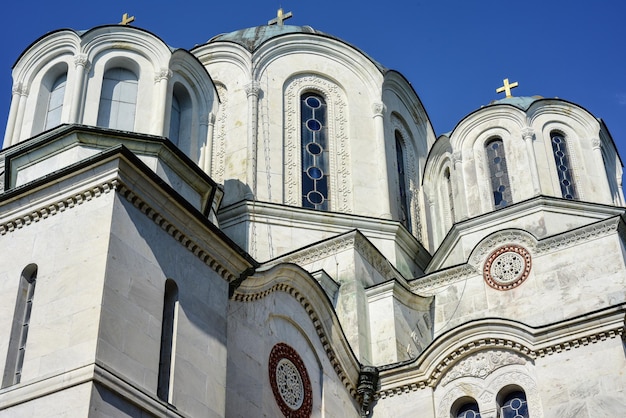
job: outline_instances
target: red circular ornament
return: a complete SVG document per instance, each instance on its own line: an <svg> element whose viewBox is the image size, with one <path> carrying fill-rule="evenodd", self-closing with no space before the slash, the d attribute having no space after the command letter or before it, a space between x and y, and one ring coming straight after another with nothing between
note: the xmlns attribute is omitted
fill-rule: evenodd
<svg viewBox="0 0 626 418"><path fill-rule="evenodd" d="M497 290L508 290L519 286L528 276L530 272L532 264L530 253L523 247L516 245L507 245L499 248L492 252L485 263L483 270L484 279L488 285Z"/></svg>
<svg viewBox="0 0 626 418"><path fill-rule="evenodd" d="M270 354L269 363L269 374L272 390L275 398L279 406L285 417L290 418L307 418L311 416L312 408L312 392L310 380L303 361L295 350L287 344L279 343L274 346Z"/></svg>

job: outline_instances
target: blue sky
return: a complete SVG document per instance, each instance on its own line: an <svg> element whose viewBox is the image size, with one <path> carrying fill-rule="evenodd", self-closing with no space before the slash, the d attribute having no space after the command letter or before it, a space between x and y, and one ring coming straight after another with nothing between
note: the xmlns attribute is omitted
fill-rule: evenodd
<svg viewBox="0 0 626 418"><path fill-rule="evenodd" d="M457 122L470 112L502 96L495 93L505 77L521 85L512 92L517 96L559 97L579 104L606 122L626 162L626 2L619 0L531 0L523 1L398 0L353 2L321 0L309 1L282 0L282 7L295 15L286 24L306 25L341 38L363 50L386 67L400 71L412 84L425 106L437 135L452 130ZM0 35L4 40L0 55L0 131L3 136L11 95L11 67L21 52L40 36L58 28L87 29L100 25L118 23L124 11L137 17L133 25L153 32L171 46L189 49L221 33L264 24L275 15L281 2L266 0L213 1L118 1L62 1L23 0L5 5Z"/></svg>

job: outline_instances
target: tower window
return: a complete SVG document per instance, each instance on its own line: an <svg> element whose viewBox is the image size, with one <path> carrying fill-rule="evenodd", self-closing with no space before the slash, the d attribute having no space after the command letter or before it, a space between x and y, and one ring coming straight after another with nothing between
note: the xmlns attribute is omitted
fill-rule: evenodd
<svg viewBox="0 0 626 418"><path fill-rule="evenodd" d="M191 136L192 114L191 100L186 89L179 84L175 84L173 92L170 125L169 139L180 147L190 145Z"/></svg>
<svg viewBox="0 0 626 418"><path fill-rule="evenodd" d="M490 178L493 195L493 202L496 209L504 208L512 203L512 197L508 173L506 157L503 142L501 138L495 138L487 143L486 148Z"/></svg>
<svg viewBox="0 0 626 418"><path fill-rule="evenodd" d="M526 397L523 391L517 391L512 393L505 397L502 404L500 417L504 418L528 418L529 416L527 402Z"/></svg>
<svg viewBox="0 0 626 418"><path fill-rule="evenodd" d="M160 356L158 375L157 397L166 402L171 402L171 385L173 374L173 359L175 351L175 343L178 300L178 288L174 280L168 279L165 285L164 303L163 310L161 339Z"/></svg>
<svg viewBox="0 0 626 418"><path fill-rule="evenodd" d="M107 70L104 74L97 122L98 126L108 127L123 130L133 131L134 127L137 100L138 78L132 71L124 68L114 68Z"/></svg>
<svg viewBox="0 0 626 418"><path fill-rule="evenodd" d="M551 138L552 147L559 180L559 184L561 189L562 197L572 200L577 199L577 195L573 177L567 145L564 135L558 132L553 132L550 134Z"/></svg>
<svg viewBox="0 0 626 418"><path fill-rule="evenodd" d="M28 333L33 302L37 272L37 265L31 263L22 271L15 307L5 366L5 370L2 382L2 388L14 385L20 383Z"/></svg>
<svg viewBox="0 0 626 418"><path fill-rule="evenodd" d="M54 82L50 90L46 115L44 130L47 130L60 124L64 97L67 78L67 74L61 74Z"/></svg>
<svg viewBox="0 0 626 418"><path fill-rule="evenodd" d="M478 406L476 402L469 402L460 406L454 416L456 418L480 418L481 416Z"/></svg>
<svg viewBox="0 0 626 418"><path fill-rule="evenodd" d="M301 96L301 150L302 172L302 207L320 210L330 210L329 184L328 142L327 133L327 106L323 97L314 93L306 93Z"/></svg>
<svg viewBox="0 0 626 418"><path fill-rule="evenodd" d="M395 131L396 158L397 166L399 191L400 207L400 221L408 230L410 227L410 214L409 195L407 191L407 186L404 154L402 137L399 131Z"/></svg>

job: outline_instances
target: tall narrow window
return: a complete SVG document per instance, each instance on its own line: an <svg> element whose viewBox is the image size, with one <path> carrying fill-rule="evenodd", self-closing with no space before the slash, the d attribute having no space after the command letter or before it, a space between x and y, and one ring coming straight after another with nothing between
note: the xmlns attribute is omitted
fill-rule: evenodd
<svg viewBox="0 0 626 418"><path fill-rule="evenodd" d="M486 148L493 198L495 209L503 208L512 203L512 197L508 174L506 157L503 142L501 138L495 138L487 143Z"/></svg>
<svg viewBox="0 0 626 418"><path fill-rule="evenodd" d="M462 405L457 410L456 414L453 414L454 418L480 418L481 416L478 406L476 402L469 402Z"/></svg>
<svg viewBox="0 0 626 418"><path fill-rule="evenodd" d="M191 137L192 112L191 99L185 88L178 84L176 84L173 91L169 139L178 146L189 146Z"/></svg>
<svg viewBox="0 0 626 418"><path fill-rule="evenodd" d="M171 385L173 378L173 372L177 316L178 298L178 288L174 280L168 279L165 284L165 289L162 324L161 341L158 377L157 395L162 401L171 402Z"/></svg>
<svg viewBox="0 0 626 418"><path fill-rule="evenodd" d="M577 195L573 179L573 177L567 145L564 135L558 132L554 131L550 133L551 138L552 148L557 170L562 196L567 199L577 199Z"/></svg>
<svg viewBox="0 0 626 418"><path fill-rule="evenodd" d="M503 400L500 414L501 418L529 418L529 415L526 397L524 391L516 391L506 396Z"/></svg>
<svg viewBox="0 0 626 418"><path fill-rule="evenodd" d="M48 103L44 128L46 130L54 127L60 124L64 97L67 78L67 74L63 74L54 81L51 87L48 99Z"/></svg>
<svg viewBox="0 0 626 418"><path fill-rule="evenodd" d="M104 74L97 122L98 126L108 127L123 130L133 131L134 126L137 98L138 78L132 71L122 68L114 68L107 70Z"/></svg>
<svg viewBox="0 0 626 418"><path fill-rule="evenodd" d="M320 95L313 93L306 93L301 96L301 149L302 171L302 207L324 210L330 210L328 149L327 126L327 108L325 100Z"/></svg>
<svg viewBox="0 0 626 418"><path fill-rule="evenodd" d="M409 196L407 190L407 185L405 169L405 163L402 137L399 131L395 131L395 135L396 157L399 189L400 209L400 222L408 229L410 229L410 213Z"/></svg>
<svg viewBox="0 0 626 418"><path fill-rule="evenodd" d="M450 169L447 167L444 172L445 192L448 205L449 209L451 225L455 223L454 205L453 194L451 179Z"/></svg>
<svg viewBox="0 0 626 418"><path fill-rule="evenodd" d="M4 388L19 383L21 378L29 326L36 281L37 269L37 265L31 263L22 272L20 280L13 318L4 374L1 387Z"/></svg>

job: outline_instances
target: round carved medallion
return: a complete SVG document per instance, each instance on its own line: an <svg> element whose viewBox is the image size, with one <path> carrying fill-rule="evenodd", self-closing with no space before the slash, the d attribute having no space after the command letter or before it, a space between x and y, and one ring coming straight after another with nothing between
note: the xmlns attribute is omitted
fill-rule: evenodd
<svg viewBox="0 0 626 418"><path fill-rule="evenodd" d="M518 286L527 278L531 268L531 256L525 248L515 245L507 245L499 248L492 252L485 263L483 271L484 279L492 288L500 290L508 290Z"/></svg>
<svg viewBox="0 0 626 418"><path fill-rule="evenodd" d="M310 417L312 410L312 395L311 384L306 369L302 360L296 351L288 345L283 343L280 343L274 346L270 354L269 363L269 374L272 390L275 398L283 414L288 418L297 418Z"/></svg>

